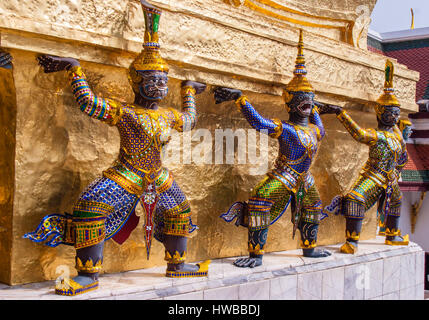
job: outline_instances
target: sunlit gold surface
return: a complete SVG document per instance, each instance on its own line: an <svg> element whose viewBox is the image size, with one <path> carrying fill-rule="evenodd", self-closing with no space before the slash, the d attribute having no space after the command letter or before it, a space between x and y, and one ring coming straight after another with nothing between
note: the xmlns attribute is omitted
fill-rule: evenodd
<svg viewBox="0 0 429 320"><path fill-rule="evenodd" d="M150 2L164 9L159 34L163 57L170 65L170 77L208 82L215 85L230 85L243 90L280 95L285 83L290 81L294 65L299 25L276 23L273 18L257 14L248 8L228 5L220 0L213 0L208 7L206 0L154 1ZM24 2L5 0L0 3L0 28L3 46L25 50L62 56L67 55L88 61L127 68L141 51L144 32L143 15L139 1L88 0L90 4L79 7L73 2L32 0ZM364 50L343 43L339 34L331 34L328 29L308 28L303 27L305 31L306 55L309 80L317 92L345 97L358 100L375 102L382 90L381 83L384 72L385 57ZM364 17L368 18L376 0L335 1L331 0L283 0L278 2L289 8L319 16L355 21L355 25L361 25L362 30L353 28L353 33L364 31L359 42L366 43L368 25L362 23ZM397 96L404 109L412 111L419 110L414 100L418 73L398 64L396 68L398 92ZM62 10L63 14L57 14L58 10Z"/></svg>
<svg viewBox="0 0 429 320"><path fill-rule="evenodd" d="M44 215L57 212L70 212L81 191L116 160L119 148L119 136L115 128L86 117L79 109L71 93L65 73L43 74L34 59L40 52L79 58L95 94L129 102L133 100L133 93L127 79L127 68L140 51L143 34L143 18L139 1L90 0L93 6L73 7L72 2L35 0L23 2L7 0L0 3L1 46L9 48L14 58L17 114L14 122L13 106L1 109L7 120L0 119L1 135L8 131L6 157L8 181L1 176L0 183L7 182L1 199L9 199L5 207L13 212L13 236L11 216L1 214L6 230L0 229L1 262L10 268L0 268L1 281L16 284L52 279L69 270L71 278L76 275L74 247L49 248L21 238L24 233L33 231ZM291 79L294 66L298 33L295 27L273 24L271 18L255 17L253 11L240 7L230 6L219 0L208 6L203 0L151 1L164 9L160 33L162 55L170 65L169 94L161 106L181 109L180 83L184 78L208 83L207 90L196 98L200 116L197 128L208 128L213 138L217 128L251 129L233 102L214 105L212 88L219 85L242 89L252 104L267 118L288 119L280 92ZM189 241L188 262L247 254L247 230L226 223L218 217L236 200L246 200L252 189L263 176L249 174L254 165L181 164L166 164L189 199L194 221L201 229ZM314 87L318 101L342 105L364 127L376 127L376 119L372 107L382 89L385 58L347 45L326 30L314 32L305 29L306 59L309 80ZM327 132L312 170L323 204L328 203L336 194L347 191L357 176L361 165L368 157L367 148L355 142L332 114L323 117ZM106 243L102 272L110 273L165 264L163 246L157 242L152 243L151 259L147 262L141 220L138 227L121 247L111 240ZM299 237L293 240L289 209L269 230L265 252L300 248ZM404 110L415 110L415 85L419 75L396 63L395 87ZM344 242L345 219L334 215L321 223L318 245ZM345 2L326 0L299 1L303 8L314 7L312 14L330 12L329 4L340 13ZM377 220L374 209L366 214L361 240L375 237ZM268 153L271 167L277 155L278 142L270 138ZM355 0L347 2L348 12L353 12L358 5L367 3L371 6L374 1ZM172 139L171 148L183 154L183 148ZM54 15L60 9L64 9L64 14ZM337 17L350 19L337 12ZM138 206L137 216L143 214ZM16 123L16 136L13 129Z"/></svg>
<svg viewBox="0 0 429 320"><path fill-rule="evenodd" d="M11 278L11 263L12 241L12 227L13 205L14 188L15 158L15 138L16 116L16 99L13 75L13 71L9 69L0 68L0 267L0 282L10 282Z"/></svg>

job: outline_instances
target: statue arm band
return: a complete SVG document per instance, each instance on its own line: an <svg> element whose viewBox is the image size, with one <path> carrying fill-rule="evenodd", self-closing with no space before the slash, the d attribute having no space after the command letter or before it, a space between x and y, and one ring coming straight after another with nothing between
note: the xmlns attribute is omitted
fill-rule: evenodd
<svg viewBox="0 0 429 320"><path fill-rule="evenodd" d="M175 119L173 128L179 132L188 131L192 130L195 126L197 121L197 115L195 99L196 91L192 86L186 86L181 88L183 107L182 107L183 111L184 112L180 113L175 110L173 111Z"/></svg>
<svg viewBox="0 0 429 320"><path fill-rule="evenodd" d="M90 88L86 80L85 74L80 66L76 66L71 68L70 68L68 72L73 94L80 107L81 111L93 118L109 123L111 125L115 125L120 119L122 115L122 109L120 104L110 99L104 99L95 95Z"/></svg>
<svg viewBox="0 0 429 320"><path fill-rule="evenodd" d="M263 117L259 114L249 102L246 96L241 96L235 103L251 126L258 131L267 131L266 133L272 137L278 137L282 134L283 126L280 120L276 121L270 120Z"/></svg>
<svg viewBox="0 0 429 320"><path fill-rule="evenodd" d="M377 140L377 135L375 130L371 129L367 130L362 128L349 116L345 110L342 110L340 114L337 115L337 117L354 139L362 143L369 145L374 144Z"/></svg>
<svg viewBox="0 0 429 320"><path fill-rule="evenodd" d="M283 127L282 123L280 119L275 118L271 120L276 126L273 134L269 134L270 136L271 137L277 139L281 135L283 131Z"/></svg>

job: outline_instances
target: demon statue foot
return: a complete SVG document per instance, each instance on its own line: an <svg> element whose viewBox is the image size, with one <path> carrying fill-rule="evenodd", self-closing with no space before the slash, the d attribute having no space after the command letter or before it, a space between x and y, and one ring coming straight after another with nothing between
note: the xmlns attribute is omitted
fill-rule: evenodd
<svg viewBox="0 0 429 320"><path fill-rule="evenodd" d="M303 249L303 255L304 257L317 258L321 258L330 256L332 254L329 250L317 248L313 248L309 249Z"/></svg>
<svg viewBox="0 0 429 320"><path fill-rule="evenodd" d="M60 295L73 296L81 294L97 289L99 285L98 276L89 275L85 275L79 274L78 276L72 279L63 279L59 281L56 285L55 289L55 293Z"/></svg>
<svg viewBox="0 0 429 320"><path fill-rule="evenodd" d="M394 236L386 236L385 244L390 245L403 245L405 246L409 244L409 235L401 236L402 235L398 235Z"/></svg>
<svg viewBox="0 0 429 320"><path fill-rule="evenodd" d="M356 241L347 240L341 247L340 250L341 253L351 254L355 254L357 252L358 246L358 242Z"/></svg>
<svg viewBox="0 0 429 320"><path fill-rule="evenodd" d="M388 215L386 219L386 227L385 231L386 237L385 244L390 245L408 245L409 243L409 235L402 236L399 227L399 222L400 218L401 217L397 216Z"/></svg>
<svg viewBox="0 0 429 320"><path fill-rule="evenodd" d="M208 275L208 271L211 260L207 260L203 262L195 265L182 263L180 264L168 264L167 267L166 276L174 278L193 277L204 277Z"/></svg>
<svg viewBox="0 0 429 320"><path fill-rule="evenodd" d="M249 267L247 268L252 268L263 265L262 264L262 256L260 257L254 257L240 258L234 261L233 264L234 265L238 267L244 268Z"/></svg>
<svg viewBox="0 0 429 320"><path fill-rule="evenodd" d="M175 278L190 277L202 277L208 275L208 271L209 265L211 261L207 260L201 263L195 265L191 264L185 264L187 245L187 238L179 236L165 235L164 241L165 251L165 260L167 261L167 265L166 276Z"/></svg>

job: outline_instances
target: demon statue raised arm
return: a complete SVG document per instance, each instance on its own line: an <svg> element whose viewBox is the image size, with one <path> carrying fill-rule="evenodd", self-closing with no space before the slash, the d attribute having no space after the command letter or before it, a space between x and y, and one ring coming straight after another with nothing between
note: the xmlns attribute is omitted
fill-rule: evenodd
<svg viewBox="0 0 429 320"><path fill-rule="evenodd" d="M324 208L327 212L344 215L346 219L346 242L341 246L340 252L354 254L357 250L359 237L361 232L364 213L377 203L382 228L386 236L385 243L391 245L408 245L409 239L408 235L402 236L399 229L400 210L402 196L398 183L400 172L405 165L408 159L404 137L407 133L404 126L404 133L399 129L397 125L400 114L400 104L394 93L393 84L394 66L388 59L386 63L384 92L377 101L375 109L377 115L378 127L374 129L364 129L351 119L345 110L341 110L337 113L337 117L354 139L369 146L369 158L363 167L356 182L349 193L344 196L336 196L328 207Z"/></svg>
<svg viewBox="0 0 429 320"><path fill-rule="evenodd" d="M215 97L216 103L235 99L239 109L253 128L259 131L268 133L270 137L279 140L279 153L273 170L266 174L265 178L257 185L248 201L244 202L235 202L226 213L220 216L229 223L236 219L235 225L241 225L248 228L248 243L249 257L236 260L233 264L239 267L253 267L261 265L269 226L279 219L291 202L292 209L293 237L297 229L301 232L301 246L305 257L324 257L330 255L329 251L316 248L317 236L322 210L322 204L312 176L309 170L325 132L319 113L336 113L336 107L320 105L321 111L314 104L314 91L306 76L307 72L303 52L303 35L300 29L297 60L293 78L284 91L284 96L289 114L289 121L282 121L278 119L264 119L253 107L245 96L238 90L222 88L215 89Z"/></svg>
<svg viewBox="0 0 429 320"><path fill-rule="evenodd" d="M195 100L195 95L205 91L205 84L189 81L182 81L183 113L172 108L162 109L157 105L167 95L168 66L159 54L158 29L161 11L145 1L141 1L146 24L146 29L142 51L129 68L129 79L135 94L134 104L121 103L112 99L104 99L96 96L91 90L78 61L74 59L45 56L39 57L39 63L46 73L67 70L72 90L81 111L90 116L117 128L120 135L120 147L118 159L114 165L103 172L102 176L93 182L83 191L73 209L73 215L62 215L56 214L45 216L35 232L24 235L29 239L52 246L63 244L73 245L76 249L76 265L78 276L69 280L63 280L56 288L56 293L63 295L76 295L98 287L98 275L102 266L104 242L111 238L120 244L126 240L131 232L137 226L138 218L133 210L140 201L145 213L144 232L148 259L153 237L164 244L167 264L166 277L191 277L207 275L209 260L197 265L185 264L187 248L187 237L196 227L191 220L191 209L186 197L173 178L168 169L162 166L161 152L172 129L180 132L190 130L195 126L197 118Z"/></svg>

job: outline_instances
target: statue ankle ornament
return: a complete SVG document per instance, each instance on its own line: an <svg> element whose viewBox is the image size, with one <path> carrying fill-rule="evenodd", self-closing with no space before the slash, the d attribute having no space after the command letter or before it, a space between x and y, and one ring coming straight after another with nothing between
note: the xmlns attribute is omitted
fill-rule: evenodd
<svg viewBox="0 0 429 320"><path fill-rule="evenodd" d="M409 236L408 234L404 236L401 235L401 231L398 229L392 229L386 228L385 234L386 236L385 244L390 245L408 245L409 243ZM394 239L398 237L400 238L400 240Z"/></svg>
<svg viewBox="0 0 429 320"><path fill-rule="evenodd" d="M211 261L207 260L203 262L196 265L199 268L195 270L185 270L186 251L183 252L182 255L177 251L172 255L166 249L165 254L165 260L167 261L167 265L166 276L174 278L195 277L203 277L208 275L208 268Z"/></svg>
<svg viewBox="0 0 429 320"><path fill-rule="evenodd" d="M358 248L358 242L360 237L360 233L358 233L355 231L350 232L348 229L346 232L346 242L341 246L340 251L340 252L350 254L354 254L357 252Z"/></svg>

